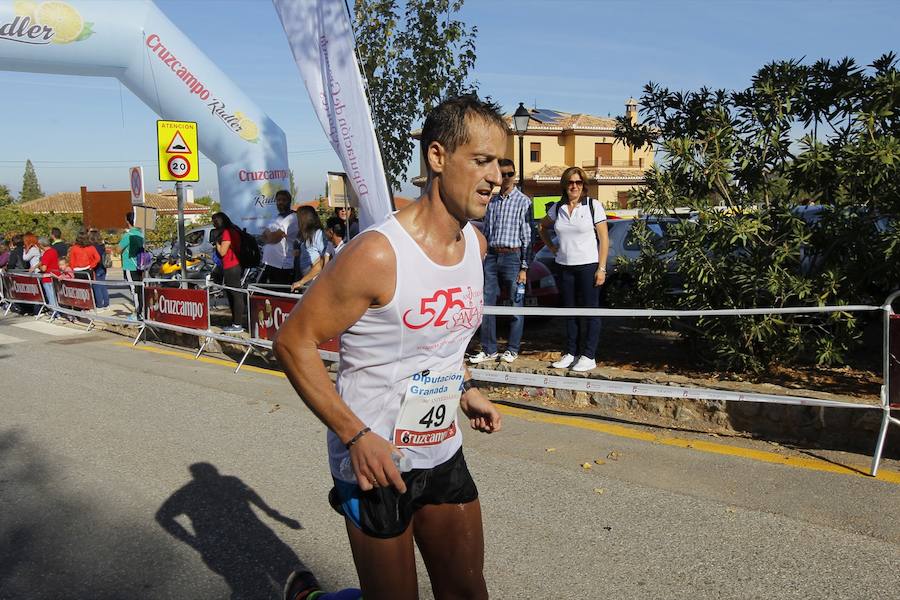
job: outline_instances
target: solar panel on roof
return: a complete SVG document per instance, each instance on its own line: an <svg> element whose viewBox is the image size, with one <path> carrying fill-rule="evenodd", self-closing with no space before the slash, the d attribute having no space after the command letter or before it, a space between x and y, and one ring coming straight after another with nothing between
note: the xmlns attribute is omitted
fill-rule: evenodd
<svg viewBox="0 0 900 600"><path fill-rule="evenodd" d="M542 123L547 123L557 121L563 118L563 115L556 111L549 109L536 108L531 111L532 118Z"/></svg>

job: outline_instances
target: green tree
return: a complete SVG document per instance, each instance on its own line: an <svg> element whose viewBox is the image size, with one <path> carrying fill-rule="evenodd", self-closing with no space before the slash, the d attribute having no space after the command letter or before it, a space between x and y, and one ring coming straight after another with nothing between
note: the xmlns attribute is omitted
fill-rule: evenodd
<svg viewBox="0 0 900 600"><path fill-rule="evenodd" d="M674 299L648 293L662 285L658 265L650 269L643 255L635 301L658 307L669 305L695 309L812 306L880 302L900 278L900 229L884 216L900 212L900 79L895 55L887 54L863 69L850 59L805 65L800 61L772 62L758 71L748 89L738 91L710 90L675 92L650 82L644 89L640 124L619 119L616 137L633 147L654 146L662 161L645 173L646 186L637 191L638 203L646 211L670 212L676 207L690 207L698 218L671 229L678 270L684 281L684 293ZM806 361L810 347L817 363L838 363L859 337L859 322L850 312L823 317L780 315L726 318L700 318L686 333L702 357L729 369L760 371L777 362ZM814 219L802 217L801 202L821 204Z"/></svg>
<svg viewBox="0 0 900 600"><path fill-rule="evenodd" d="M29 158L26 163L23 179L22 189L19 198L19 202L24 202L42 197L43 193L41 190L33 164Z"/></svg>
<svg viewBox="0 0 900 600"><path fill-rule="evenodd" d="M14 202L14 199L6 185L0 185L0 207L6 206Z"/></svg>
<svg viewBox="0 0 900 600"><path fill-rule="evenodd" d="M355 17L355 33L363 72L368 82L374 122L379 136L387 176L391 189L399 189L405 179L407 169L414 147L410 134L414 124L447 96L476 92L477 82L469 82L469 74L475 62L476 27L469 27L452 17L462 8L463 0L407 0L402 16L396 0L356 0L354 7Z"/></svg>

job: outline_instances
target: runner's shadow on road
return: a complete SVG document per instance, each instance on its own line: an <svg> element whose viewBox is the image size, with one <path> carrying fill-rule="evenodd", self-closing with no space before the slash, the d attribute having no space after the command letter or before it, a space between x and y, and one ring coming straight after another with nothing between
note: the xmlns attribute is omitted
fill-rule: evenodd
<svg viewBox="0 0 900 600"><path fill-rule="evenodd" d="M268 598L280 591L292 570L304 567L298 556L265 524L255 514L250 505L255 505L269 517L282 523L293 529L301 529L302 525L294 519L284 516L266 504L264 500L238 477L221 475L213 465L203 462L192 464L189 468L193 479L175 492L164 502L156 514L158 524L175 538L196 550L210 570L223 577L232 590L231 599ZM177 519L183 516L189 520L192 532Z"/></svg>

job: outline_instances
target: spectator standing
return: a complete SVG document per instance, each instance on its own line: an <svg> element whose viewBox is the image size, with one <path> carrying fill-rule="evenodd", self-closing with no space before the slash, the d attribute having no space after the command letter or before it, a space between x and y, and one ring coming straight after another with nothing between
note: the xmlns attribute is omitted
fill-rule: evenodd
<svg viewBox="0 0 900 600"><path fill-rule="evenodd" d="M11 236L11 245L10 254L7 265L7 270L22 270L28 267L27 266L23 258L24 254L24 236L20 234L15 234Z"/></svg>
<svg viewBox="0 0 900 600"><path fill-rule="evenodd" d="M27 264L24 258L24 236L20 234L14 234L11 236L12 246L7 266L7 271L27 270ZM17 303L13 305L13 310L18 313L23 314L27 311L31 310L30 306L22 303Z"/></svg>
<svg viewBox="0 0 900 600"><path fill-rule="evenodd" d="M82 231L77 234L75 242L69 249L69 262L74 271L86 272L89 276L89 280L93 278L93 272L95 272L101 260L99 253L91 243L87 231Z"/></svg>
<svg viewBox="0 0 900 600"><path fill-rule="evenodd" d="M27 232L23 237L23 249L22 260L24 264L24 269L33 270L40 262L41 251L38 242L37 236L30 232Z"/></svg>
<svg viewBox="0 0 900 600"><path fill-rule="evenodd" d="M517 298L516 289L519 284L525 284L532 238L531 218L533 202L515 186L515 170L513 161L505 158L498 161L502 180L499 193L490 199L483 222L483 231L488 244L488 250L484 260L484 302L486 306L496 305L502 285L508 287L510 300L515 307L523 306L524 298ZM502 355L498 355L496 328L496 316L484 314L481 328L481 351L469 359L472 365L499 358L511 364L518 356L524 325L524 315L513 315L511 321L507 347Z"/></svg>
<svg viewBox="0 0 900 600"><path fill-rule="evenodd" d="M326 221L325 236L327 241L326 256L329 261L334 259L339 252L344 248L345 244L344 240L345 236L345 224L337 217L332 216Z"/></svg>
<svg viewBox="0 0 900 600"><path fill-rule="evenodd" d="M604 209L598 201L587 196L585 191L586 175L580 167L569 167L562 175L560 182L562 192L561 198L548 212L540 224L540 234L544 243L555 256L555 262L559 265L562 301L564 307L595 308L599 306L599 288L605 283L607 258L609 247L608 233ZM601 325L599 317L578 318L570 316L565 318L566 326L566 348L560 360L552 363L552 368L568 368L580 372L589 371L596 367L595 354L599 339ZM558 240L554 244L550 237L550 229L555 229Z"/></svg>
<svg viewBox="0 0 900 600"><path fill-rule="evenodd" d="M320 273L324 265L325 243L324 233L319 216L315 209L310 206L301 206L297 211L299 227L299 233L297 243L297 255L295 259L295 280L291 287L292 291L307 285Z"/></svg>
<svg viewBox="0 0 900 600"><path fill-rule="evenodd" d="M48 305L54 308L58 306L52 277L50 275L60 276L59 263L59 256L55 248L51 245L51 241L44 237L38 239L38 245L41 251L40 263L32 270L49 275L41 278L41 283L44 290L46 300Z"/></svg>
<svg viewBox="0 0 900 600"><path fill-rule="evenodd" d="M100 281L105 281L107 274L107 256L106 247L100 235L99 231L95 229L91 229L88 234L89 243L95 248L100 258L99 263L95 269L95 280ZM109 307L109 294L107 286L100 284L93 284L95 304L98 309Z"/></svg>
<svg viewBox="0 0 900 600"><path fill-rule="evenodd" d="M129 211L126 215L126 229L119 243L121 254L123 272L127 280L133 283L143 281L143 271L138 269L137 257L144 247L144 237L142 231L134 225L134 212ZM131 288L136 314L129 317L129 320L143 320L143 291L142 287L132 285Z"/></svg>
<svg viewBox="0 0 900 600"><path fill-rule="evenodd" d="M359 222L355 215L355 210L351 207L340 207L335 210L334 215L343 222L348 233L344 238L348 241L359 234Z"/></svg>
<svg viewBox="0 0 900 600"><path fill-rule="evenodd" d="M298 214L291 210L292 196L287 190L279 190L274 197L278 214L266 227L261 234L264 242L262 257L264 267L259 283L290 285L294 280L294 248L298 235Z"/></svg>
<svg viewBox="0 0 900 600"><path fill-rule="evenodd" d="M58 266L59 264L59 279L74 279L74 271L69 265L68 259L65 257L59 257Z"/></svg>
<svg viewBox="0 0 900 600"><path fill-rule="evenodd" d="M61 230L57 227L53 227L51 230L50 239L51 244L56 251L58 256L61 257L68 256L69 246L62 238Z"/></svg>
<svg viewBox="0 0 900 600"><path fill-rule="evenodd" d="M241 288L242 269L238 259L240 251L240 232L225 213L219 212L212 215L212 223L216 229L214 238L216 250L222 261L224 285L230 288ZM229 288L226 292L232 315L232 323L221 330L227 333L240 333L244 331L244 293Z"/></svg>

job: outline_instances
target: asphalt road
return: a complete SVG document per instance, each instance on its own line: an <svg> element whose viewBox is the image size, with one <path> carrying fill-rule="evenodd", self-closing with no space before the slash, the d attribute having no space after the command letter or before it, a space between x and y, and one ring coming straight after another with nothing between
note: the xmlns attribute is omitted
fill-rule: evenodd
<svg viewBox="0 0 900 600"><path fill-rule="evenodd" d="M356 581L342 520L329 509L324 430L280 376L257 368L234 374L224 361L194 359L178 349L146 344L132 349L127 338L103 332L80 333L75 329L9 316L0 323L0 599L87 598L275 598L288 570L302 560L330 588L352 586ZM767 598L895 599L900 589L900 481L896 461L886 463L883 480L761 462L748 453L730 456L552 422L539 415L505 409L504 431L491 437L466 432L466 456L480 489L485 518L487 579L492 598ZM424 568L420 566L421 598L432 598ZM868 457L845 455L839 461L864 468Z"/></svg>

